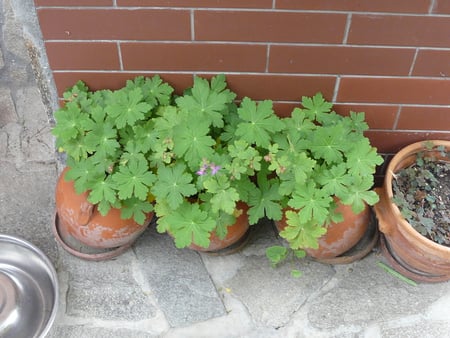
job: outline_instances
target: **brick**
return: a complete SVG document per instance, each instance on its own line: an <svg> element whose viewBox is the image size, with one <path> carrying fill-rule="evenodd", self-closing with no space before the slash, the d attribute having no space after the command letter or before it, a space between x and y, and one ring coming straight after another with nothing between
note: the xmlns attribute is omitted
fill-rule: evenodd
<svg viewBox="0 0 450 338"><path fill-rule="evenodd" d="M51 70L119 70L120 68L119 56L116 43L95 43L73 42L46 42L46 48Z"/></svg>
<svg viewBox="0 0 450 338"><path fill-rule="evenodd" d="M374 131L372 130L365 133L370 140L373 146L377 148L379 153L393 154L397 152L404 147L412 143L427 140L437 139L446 140L450 140L450 132L413 132L391 131Z"/></svg>
<svg viewBox="0 0 450 338"><path fill-rule="evenodd" d="M272 0L217 0L213 1L209 0L117 0L117 6L140 6L144 7L146 6L169 7L179 7L202 8L272 8Z"/></svg>
<svg viewBox="0 0 450 338"><path fill-rule="evenodd" d="M178 71L215 71L219 72L228 71L255 72L264 72L266 65L266 46L260 45L220 44L188 43L173 43L169 44L159 43L121 43L123 65L125 70L155 70Z"/></svg>
<svg viewBox="0 0 450 338"><path fill-rule="evenodd" d="M260 100L269 99L275 101L291 101L300 102L302 96L311 96L321 91L325 97L330 100L332 97L336 79L335 77L327 76L304 76L268 74L227 74L227 81L231 90L237 93L239 99L247 96L255 100Z"/></svg>
<svg viewBox="0 0 450 338"><path fill-rule="evenodd" d="M447 0L435 0L435 3L433 9L433 13L440 14L450 14L450 2Z"/></svg>
<svg viewBox="0 0 450 338"><path fill-rule="evenodd" d="M190 16L189 11L184 10L154 9L152 10L148 9L136 11L132 10L81 9L73 10L54 8L38 9L38 15L40 24L44 39L49 40L53 39L72 40L112 40L119 39L142 40L191 40L190 25Z"/></svg>
<svg viewBox="0 0 450 338"><path fill-rule="evenodd" d="M397 127L397 129L412 130L432 130L439 131L437 130L450 131L450 107L434 107L412 106L405 106L407 107L402 107Z"/></svg>
<svg viewBox="0 0 450 338"><path fill-rule="evenodd" d="M195 40L222 41L276 42L299 42L322 43L338 43L342 42L346 23L346 15L342 14L307 13L288 12L246 11L196 11L194 20L195 24Z"/></svg>
<svg viewBox="0 0 450 338"><path fill-rule="evenodd" d="M334 110L338 113L344 115L348 115L350 111L357 112L365 112L366 121L370 129L392 129L394 125L397 114L399 110L399 105L386 105L376 104L372 105L352 104L334 104Z"/></svg>
<svg viewBox="0 0 450 338"><path fill-rule="evenodd" d="M34 0L36 7L43 6L56 6L63 7L72 6L76 7L83 6L93 6L97 7L104 6L112 6L113 4L113 0Z"/></svg>
<svg viewBox="0 0 450 338"><path fill-rule="evenodd" d="M450 50L419 50L415 63L412 75L417 76L425 76L446 77L450 76Z"/></svg>
<svg viewBox="0 0 450 338"><path fill-rule="evenodd" d="M297 46L275 45L270 47L270 53L269 72L333 74L355 74L378 75L408 75L415 53L414 49L377 48L365 47L325 46Z"/></svg>
<svg viewBox="0 0 450 338"><path fill-rule="evenodd" d="M450 81L443 79L405 78L386 78L342 77L337 98L337 102L370 103L387 103L410 104L419 104L446 105L450 104Z"/></svg>
<svg viewBox="0 0 450 338"><path fill-rule="evenodd" d="M89 86L90 90L109 89L113 90L118 89L124 86L127 80L132 79L139 75L150 77L157 74L152 73L110 72L54 72L54 78L57 89L58 95L61 98L64 91L75 84L79 80L83 81ZM169 74L159 73L162 79L170 84L178 94L181 94L184 89L192 85L192 74L179 74L171 73Z"/></svg>
<svg viewBox="0 0 450 338"><path fill-rule="evenodd" d="M323 0L319 1L315 0L277 0L275 8L282 9L313 10L351 11L366 12L394 12L403 13L428 13L430 4L430 0L398 0L394 1L390 0L379 0L375 1L371 0Z"/></svg>
<svg viewBox="0 0 450 338"><path fill-rule="evenodd" d="M410 46L446 47L450 46L450 17L420 16L407 16L391 15L387 16L379 15L357 15L353 15L348 37L348 44L371 45L387 45Z"/></svg>

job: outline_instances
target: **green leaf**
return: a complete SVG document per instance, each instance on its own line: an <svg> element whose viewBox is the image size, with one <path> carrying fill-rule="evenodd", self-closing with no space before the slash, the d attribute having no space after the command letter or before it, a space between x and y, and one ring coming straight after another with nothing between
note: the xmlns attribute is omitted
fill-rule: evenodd
<svg viewBox="0 0 450 338"><path fill-rule="evenodd" d="M215 233L218 238L222 240L227 236L228 232L228 227L236 223L236 217L232 214L227 214L229 213L219 211L218 216L216 220L216 224Z"/></svg>
<svg viewBox="0 0 450 338"><path fill-rule="evenodd" d="M293 250L295 256L300 259L303 258L307 257L306 256L306 252L303 250Z"/></svg>
<svg viewBox="0 0 450 338"><path fill-rule="evenodd" d="M308 114L312 114L318 122L322 124L323 122L328 120L330 111L331 111L332 105L331 103L325 101L321 93L318 93L311 98L309 97L302 97L302 104Z"/></svg>
<svg viewBox="0 0 450 338"><path fill-rule="evenodd" d="M142 90L139 88L135 88L131 90L124 90L127 88L118 90L112 93L109 99L109 103L106 109L108 115L115 119L116 125L119 129L123 128L127 125L133 126L136 121L144 119L146 113L150 112L151 106L147 103L142 101L143 99Z"/></svg>
<svg viewBox="0 0 450 338"><path fill-rule="evenodd" d="M351 128L356 131L360 133L361 133L369 129L368 125L365 121L365 113L363 112L359 112L359 113L351 111L350 113L350 117L352 124Z"/></svg>
<svg viewBox="0 0 450 338"><path fill-rule="evenodd" d="M173 209L175 209L181 205L185 197L193 195L197 192L195 186L191 183L193 178L190 174L186 172L186 165L179 163L172 167L166 167L162 166L158 169L157 180L151 191L158 201L161 200L166 200L167 204Z"/></svg>
<svg viewBox="0 0 450 338"><path fill-rule="evenodd" d="M291 117L281 119L284 123L290 139L292 143L297 143L301 139L307 138L309 134L318 127L312 122L314 119L314 114L307 110L303 110L297 107L291 112Z"/></svg>
<svg viewBox="0 0 450 338"><path fill-rule="evenodd" d="M120 145L117 141L117 131L111 123L105 122L100 124L96 124L94 128L86 134L85 143L87 148L93 150L101 157L113 156L116 152Z"/></svg>
<svg viewBox="0 0 450 338"><path fill-rule="evenodd" d="M168 105L171 99L171 95L174 91L172 87L167 83L163 82L159 75L156 75L151 78L145 78L141 76L136 77L134 81L127 81L127 88L131 89L138 88L142 88L143 96L145 101L150 104L152 108L158 105L158 103L161 105Z"/></svg>
<svg viewBox="0 0 450 338"><path fill-rule="evenodd" d="M55 126L52 130L52 134L58 138L60 138L63 140L67 140L77 138L78 135L83 135L87 131L91 129L94 125L93 121L92 121L87 113L83 112L77 104L73 102L67 102L64 107L59 109L54 113L56 122Z"/></svg>
<svg viewBox="0 0 450 338"><path fill-rule="evenodd" d="M320 158L324 159L326 163L330 164L335 163L341 163L343 160L343 156L348 146L345 141L346 133L342 125L338 125L334 126L318 128L312 135L311 146L311 151L314 155L315 158Z"/></svg>
<svg viewBox="0 0 450 338"><path fill-rule="evenodd" d="M281 262L285 259L286 259L288 252L288 248L281 246L272 246L266 249L266 256L270 261L273 267L274 266L275 266Z"/></svg>
<svg viewBox="0 0 450 338"><path fill-rule="evenodd" d="M130 164L128 163L135 162L146 162L145 156L144 155L141 151L141 147L138 143L138 142L133 141L129 141L126 146L122 155L120 158L120 165L122 166L126 166Z"/></svg>
<svg viewBox="0 0 450 338"><path fill-rule="evenodd" d="M371 175L375 173L376 166L383 164L383 158L377 154L376 148L371 146L367 138L362 139L353 146L350 151L346 153L349 172L351 175L358 176L362 176Z"/></svg>
<svg viewBox="0 0 450 338"><path fill-rule="evenodd" d="M76 161L86 160L93 151L93 149L86 144L86 138L80 135L74 139L70 139L65 142L61 142L60 138L57 142L57 145L62 148L66 152L68 156L74 159Z"/></svg>
<svg viewBox="0 0 450 338"><path fill-rule="evenodd" d="M102 166L97 164L92 157L87 159L80 162L75 161L72 159L68 158L67 165L70 169L66 172L65 177L65 181L73 180L74 182L75 191L79 194L83 193L91 188L93 182L99 181L104 179L105 172Z"/></svg>
<svg viewBox="0 0 450 338"><path fill-rule="evenodd" d="M241 178L241 174L254 175L255 171L259 171L261 167L260 161L261 163L262 158L257 150L249 145L246 141L242 140L238 140L228 146L228 152L231 157L231 163L228 163L225 167L230 173L232 177L239 180Z"/></svg>
<svg viewBox="0 0 450 338"><path fill-rule="evenodd" d="M177 127L174 133L174 152L177 156L185 158L190 168L193 170L201 163L204 158L209 159L214 153L212 146L214 146L216 142L208 135L209 131L209 125L208 121L200 120L191 120L189 124Z"/></svg>
<svg viewBox="0 0 450 338"><path fill-rule="evenodd" d="M301 277L303 273L300 270L294 269L292 270L291 271L291 276L295 278L297 278Z"/></svg>
<svg viewBox="0 0 450 338"><path fill-rule="evenodd" d="M93 185L89 194L88 199L92 204L96 204L102 201L108 202L110 205L115 203L117 199L115 185L112 181L111 176L107 176L102 180L97 180L95 184Z"/></svg>
<svg viewBox="0 0 450 338"><path fill-rule="evenodd" d="M259 219L265 216L273 220L280 220L282 217L282 207L280 203L281 196L278 191L279 191L279 186L276 182L271 180L264 182L261 180L258 181L260 189L255 190L250 193L249 200L249 205L250 207L248 211L249 221L250 224L254 224L258 222Z"/></svg>
<svg viewBox="0 0 450 338"><path fill-rule="evenodd" d="M318 188L313 182L308 182L306 185L297 187L291 199L289 200L288 205L298 210L298 218L303 224L312 221L322 225L326 220L330 212L330 208L333 200L329 193L323 189Z"/></svg>
<svg viewBox="0 0 450 338"><path fill-rule="evenodd" d="M219 212L220 209L229 214L233 214L236 204L240 197L238 193L234 188L230 187L230 183L227 177L223 175L216 175L205 180L203 184L207 192L213 194L210 200L211 206L213 212Z"/></svg>
<svg viewBox="0 0 450 338"><path fill-rule="evenodd" d="M224 127L222 112L227 106L227 104L232 102L236 95L228 90L222 90L226 87L225 76L216 77L212 81L211 89L208 80L195 76L194 80L194 84L191 91L191 95L185 95L176 99L177 105L182 109L203 120L207 121L208 125L212 125L216 127Z"/></svg>
<svg viewBox="0 0 450 338"><path fill-rule="evenodd" d="M171 224L169 230L174 237L176 248L185 248L193 243L202 247L207 248L210 243L210 234L214 229L216 225L214 220L208 217L208 214L200 209L198 204L191 204L185 201L177 210L165 216L167 224Z"/></svg>
<svg viewBox="0 0 450 338"><path fill-rule="evenodd" d="M149 212L153 211L153 205L147 201L143 201L136 198L131 198L123 201L121 209L121 219L128 219L133 218L138 224L143 225L147 217Z"/></svg>
<svg viewBox="0 0 450 338"><path fill-rule="evenodd" d="M148 166L145 160L130 162L128 166L123 166L118 169L120 170L112 175L113 180L117 187L118 193L120 199L127 199L133 197L135 197L141 200L146 200L148 195L149 189L157 178L154 174L148 170Z"/></svg>
<svg viewBox="0 0 450 338"><path fill-rule="evenodd" d="M153 144L157 142L157 135L155 131L155 125L153 119L144 124L136 126L134 129L135 135L134 133L135 141L136 151L146 153L150 150Z"/></svg>
<svg viewBox="0 0 450 338"><path fill-rule="evenodd" d="M322 171L319 172L316 178L317 182L322 185L323 189L330 195L335 195L340 198L348 194L348 186L352 184L353 179L347 172L347 167L345 163L340 163L342 164L331 166L330 168L326 168Z"/></svg>
<svg viewBox="0 0 450 338"><path fill-rule="evenodd" d="M288 226L287 226L280 232L280 236L284 238L288 241L291 248L295 250L309 248L318 249L318 239L327 232L326 228L322 227L314 221L310 221L304 222L298 213L291 211L286 211L287 221Z"/></svg>
<svg viewBox="0 0 450 338"><path fill-rule="evenodd" d="M241 105L238 109L238 114L244 122L239 123L236 131L236 135L241 137L250 144L255 144L258 146L268 148L271 142L271 136L284 128L284 125L281 121L275 114L272 107L273 105L271 100L264 100L258 104L254 101L247 97L242 100Z"/></svg>
<svg viewBox="0 0 450 338"><path fill-rule="evenodd" d="M371 189L373 185L373 176L368 175L370 176L358 177L349 188L349 192L347 196L346 196L341 199L342 203L348 205L352 205L352 210L356 213L363 211L365 207L365 202L370 205L374 205L379 201L379 197L377 193Z"/></svg>

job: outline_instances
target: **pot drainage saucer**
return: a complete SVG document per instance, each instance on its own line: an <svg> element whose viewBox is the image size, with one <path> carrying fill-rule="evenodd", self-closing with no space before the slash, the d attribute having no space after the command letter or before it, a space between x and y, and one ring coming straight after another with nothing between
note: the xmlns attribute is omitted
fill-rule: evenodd
<svg viewBox="0 0 450 338"><path fill-rule="evenodd" d="M48 332L55 318L58 304L58 286L56 273L51 263L42 252L31 244L21 239L12 236L0 235L0 338L17 338L44 337Z"/></svg>
<svg viewBox="0 0 450 338"><path fill-rule="evenodd" d="M55 237L57 241L66 251L75 256L87 260L96 261L107 260L116 257L126 251L134 243L128 243L124 245L115 248L107 249L95 249L88 246L82 243L73 237L65 231L62 231L60 225L59 218L56 212L52 229Z"/></svg>
<svg viewBox="0 0 450 338"><path fill-rule="evenodd" d="M448 275L435 275L424 272L416 269L410 266L399 257L391 248L388 241L385 236L381 233L380 240L380 245L383 255L392 266L395 270L404 276L413 280L417 282L426 282L431 283L448 281L450 279Z"/></svg>

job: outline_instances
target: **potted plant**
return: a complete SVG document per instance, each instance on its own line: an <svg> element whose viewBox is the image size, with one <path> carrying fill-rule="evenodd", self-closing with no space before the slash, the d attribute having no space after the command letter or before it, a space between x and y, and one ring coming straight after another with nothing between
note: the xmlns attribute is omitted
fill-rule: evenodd
<svg viewBox="0 0 450 338"><path fill-rule="evenodd" d="M110 258L124 250L144 231L152 217L153 205L148 199L150 190L157 179L149 157L152 152L154 118L158 111L171 104L173 89L158 76L151 78L138 77L133 81L127 81L126 86L116 91L102 90L91 92L85 84L80 81L64 93L64 106L55 112L56 125L52 130L58 149L65 152L67 159L67 166L61 174L56 187L56 205L55 234L62 245L72 253L88 259ZM79 252L63 240L71 236L83 244L93 248L114 249L105 253L91 255Z"/></svg>
<svg viewBox="0 0 450 338"><path fill-rule="evenodd" d="M290 117L282 119L284 126L283 132L277 134L265 159L268 164L269 173L276 173L266 177L260 186L269 189L275 188L279 196L273 196L279 203L279 213L275 219L280 236L286 240L297 256L302 257L307 253L314 258L325 260L339 256L354 246L364 235L368 226L370 215L369 205L375 204L378 200L378 196L372 189L376 166L384 162L363 132L368 129L364 114L351 112L349 116L341 116L332 111L332 103L326 102L319 92L313 97L302 97L302 107L295 107ZM268 257L275 264L286 257L288 249L283 246L275 246L267 250ZM375 240L371 240L371 245L375 245Z"/></svg>
<svg viewBox="0 0 450 338"><path fill-rule="evenodd" d="M450 195L450 141L435 140L423 142L416 142L400 150L393 158L387 168L383 188L376 188L380 196L380 202L376 204L374 208L382 235L382 250L389 261L398 272L416 281L435 282L450 280L450 215L448 210Z"/></svg>
<svg viewBox="0 0 450 338"><path fill-rule="evenodd" d="M254 224L265 215L264 204L254 178L262 169L263 155L267 153L271 138L284 127L271 108L266 114L262 106L271 106L271 102L265 101L259 104L245 97L239 106L235 103L236 94L228 90L224 75L219 75L209 80L195 76L193 87L185 91L183 95L175 99L175 104L159 110L158 115L153 121L156 138L154 150L149 159L156 172L156 180L150 190L155 200L155 210L157 217L157 228L159 232L168 232L173 237L178 248L189 247L197 250L210 252L237 246L248 231L249 224Z"/></svg>

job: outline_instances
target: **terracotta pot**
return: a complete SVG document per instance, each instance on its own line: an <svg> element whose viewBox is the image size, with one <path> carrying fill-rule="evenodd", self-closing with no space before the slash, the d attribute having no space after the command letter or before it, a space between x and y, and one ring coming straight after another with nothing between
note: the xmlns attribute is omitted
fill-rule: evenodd
<svg viewBox="0 0 450 338"><path fill-rule="evenodd" d="M65 168L58 179L56 187L56 209L58 221L58 231L62 234L71 236L80 242L90 247L104 249L114 248L128 245L134 241L147 227L154 214L149 213L144 225L140 225L132 219L121 219L119 209L111 209L107 215L103 216L99 213L95 205L91 204L87 199L88 193L77 194L75 190L73 181L66 181L64 177L69 168Z"/></svg>
<svg viewBox="0 0 450 338"><path fill-rule="evenodd" d="M418 281L425 281L429 282L450 280L450 248L434 242L420 234L405 220L396 204L392 202L393 195L392 184L393 174L404 168L409 166L415 162L417 152L423 151L433 156L440 157L439 153L430 151L423 146L423 142L416 142L404 148L395 155L389 164L386 171L383 187L375 189L380 196L380 202L374 206L374 210L379 223L379 229L384 234L385 240L385 248L384 253L397 270L408 277ZM436 145L440 145L445 146L446 150L450 151L450 141L438 141L432 141Z"/></svg>
<svg viewBox="0 0 450 338"><path fill-rule="evenodd" d="M237 205L239 210L240 209L244 212L236 219L236 223L227 227L228 232L225 238L221 239L217 236L215 232L211 233L210 240L210 245L206 248L201 247L194 244L190 244L189 248L197 251L213 253L226 250L226 253L231 253L236 251L240 249L245 243L246 235L248 234L249 226L247 211L248 211L248 207L245 203L239 202Z"/></svg>
<svg viewBox="0 0 450 338"><path fill-rule="evenodd" d="M339 223L332 223L328 225L326 233L318 239L319 249L313 249L310 248L304 249L309 256L319 260L337 257L348 251L356 245L363 237L366 233L370 222L370 209L368 205L365 205L365 209L360 214L355 214L352 210L351 206L345 205L337 201L337 211L343 214L344 221ZM279 232L287 226L285 215L282 220L275 223Z"/></svg>

